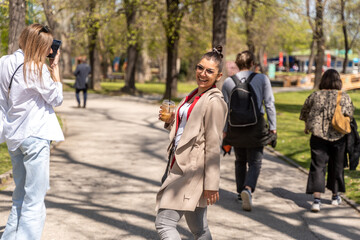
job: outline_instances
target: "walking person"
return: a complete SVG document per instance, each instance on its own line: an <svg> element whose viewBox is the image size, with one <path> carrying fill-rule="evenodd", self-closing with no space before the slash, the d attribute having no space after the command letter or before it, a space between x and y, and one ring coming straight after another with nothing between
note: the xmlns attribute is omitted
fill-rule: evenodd
<svg viewBox="0 0 360 240"><path fill-rule="evenodd" d="M245 123L240 127L231 127L229 124L229 117L224 129L224 141L228 141L234 147L235 157L235 174L238 197L238 200L242 202L242 206L243 210L252 211L252 195L255 191L262 163L264 145L266 145L264 139L269 139L276 135L276 113L273 94L270 81L266 75L258 73L254 73L255 66L254 62L255 58L252 52L248 51L243 51L237 55L235 63L240 70L233 76L227 78L224 82L222 90L223 96L230 109L230 102L234 88L241 84L246 84L250 91L256 120L253 125ZM246 103L243 101L232 102L233 107L242 109ZM246 110L240 120L247 118L250 113ZM268 129L263 115L266 111L269 127ZM229 115L233 110L229 109ZM266 107L264 112L263 104Z"/></svg>
<svg viewBox="0 0 360 240"><path fill-rule="evenodd" d="M49 186L49 174L50 140L63 141L64 137L53 108L60 105L63 99L58 63L60 54L59 50L54 59L49 59L50 67L45 64L47 56L54 51L51 48L53 37L48 27L38 24L32 24L22 31L19 41L19 49L12 54L0 58L0 109L1 120L0 130L1 142L6 141L12 164L15 187L12 197L13 203L6 227L2 236L2 240L40 240L42 233L46 215L44 199Z"/></svg>
<svg viewBox="0 0 360 240"><path fill-rule="evenodd" d="M81 90L83 93L83 108L86 108L87 94L88 83L87 85L89 75L91 72L91 68L82 57L78 59L78 64L75 70L74 74L76 77L76 79L74 87L75 87L76 99L78 104L78 108L82 107L81 106L80 95Z"/></svg>
<svg viewBox="0 0 360 240"><path fill-rule="evenodd" d="M220 162L220 148L223 128L225 123L227 108L220 90L216 88L215 84L222 77L222 47L218 46L203 56L196 66L196 79L198 87L180 102L179 106L170 119L165 122L165 128L170 130L169 162L167 170L167 175L157 195L156 207L157 213L155 225L161 239L181 239L176 227L179 220L184 216L195 239L212 239L207 220L207 206L213 204L219 200ZM159 117L163 117L161 111Z"/></svg>
<svg viewBox="0 0 360 240"><path fill-rule="evenodd" d="M305 121L305 128L304 132L307 134L312 133L310 140L311 156L311 164L307 184L306 193L314 195L314 201L311 207L311 211L315 212L319 212L321 207L321 193L325 193L325 179L326 167L328 173L327 177L326 188L332 191L332 205L338 205L342 202L338 192L345 192L344 173L344 166L346 143L346 138L344 134L337 131L332 125L332 121L337 103L338 94L341 94L340 103L342 114L351 118L354 112L354 108L351 100L349 96L346 92L341 92L342 84L339 73L333 69L329 69L322 76L318 91L313 92L306 100L301 110L300 119Z"/></svg>

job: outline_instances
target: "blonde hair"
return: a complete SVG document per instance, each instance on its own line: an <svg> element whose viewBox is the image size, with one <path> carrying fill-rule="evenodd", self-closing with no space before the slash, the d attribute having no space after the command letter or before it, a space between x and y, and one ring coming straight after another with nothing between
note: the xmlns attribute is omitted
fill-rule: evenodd
<svg viewBox="0 0 360 240"><path fill-rule="evenodd" d="M19 46L22 50L24 54L24 63L23 67L24 79L26 82L26 72L27 68L33 64L35 65L35 76L38 75L41 82L42 76L42 69L44 62L45 64L46 57L48 53L53 41L53 37L51 31L47 27L40 24L31 24L24 29L21 34L19 40Z"/></svg>

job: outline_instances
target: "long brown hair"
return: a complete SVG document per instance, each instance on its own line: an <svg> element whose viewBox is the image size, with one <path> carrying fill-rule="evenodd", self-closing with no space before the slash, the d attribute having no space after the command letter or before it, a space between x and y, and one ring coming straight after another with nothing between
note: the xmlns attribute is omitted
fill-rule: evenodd
<svg viewBox="0 0 360 240"><path fill-rule="evenodd" d="M51 32L49 28L40 24L31 24L24 29L21 34L19 40L19 46L22 50L24 54L24 63L23 67L24 79L26 83L26 72L29 67L34 64L35 68L35 75L39 76L40 82L42 78L42 67L45 62L47 54L51 46L53 41L53 37Z"/></svg>

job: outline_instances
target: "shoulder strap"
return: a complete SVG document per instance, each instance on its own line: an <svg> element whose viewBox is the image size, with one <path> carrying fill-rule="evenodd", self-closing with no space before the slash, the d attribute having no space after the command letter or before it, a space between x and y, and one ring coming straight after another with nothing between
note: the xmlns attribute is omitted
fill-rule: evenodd
<svg viewBox="0 0 360 240"><path fill-rule="evenodd" d="M13 74L11 78L9 86L9 91L11 88L13 79L15 75L18 70L24 63L21 63L17 68Z"/></svg>
<svg viewBox="0 0 360 240"><path fill-rule="evenodd" d="M236 86L240 83L240 81L236 75L236 74L232 75L231 77L234 82Z"/></svg>
<svg viewBox="0 0 360 240"><path fill-rule="evenodd" d="M249 83L250 83L257 73L253 72L249 75L249 76L246 81Z"/></svg>
<svg viewBox="0 0 360 240"><path fill-rule="evenodd" d="M249 76L245 81L245 82L250 83L255 76L257 74L254 72L252 72ZM236 75L236 74L232 75L231 77L234 82L236 86L240 83L240 81Z"/></svg>
<svg viewBox="0 0 360 240"><path fill-rule="evenodd" d="M337 103L335 104L339 105L340 104L341 96L342 92L340 91L342 90L338 91L337 99Z"/></svg>

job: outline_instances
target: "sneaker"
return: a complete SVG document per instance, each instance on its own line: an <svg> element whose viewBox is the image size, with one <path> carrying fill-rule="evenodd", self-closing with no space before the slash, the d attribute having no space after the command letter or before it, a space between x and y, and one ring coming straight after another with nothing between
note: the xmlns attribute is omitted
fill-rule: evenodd
<svg viewBox="0 0 360 240"><path fill-rule="evenodd" d="M336 196L335 200L333 196L331 204L337 206L341 204L342 200L340 196Z"/></svg>
<svg viewBox="0 0 360 240"><path fill-rule="evenodd" d="M243 210L247 211L251 211L252 207L252 197L250 191L246 189L244 189L241 193L242 202L242 206Z"/></svg>
<svg viewBox="0 0 360 240"><path fill-rule="evenodd" d="M314 212L319 212L320 210L320 208L321 202L314 201L311 207L311 211Z"/></svg>
<svg viewBox="0 0 360 240"><path fill-rule="evenodd" d="M241 202L242 202L241 194L238 194L237 200Z"/></svg>

